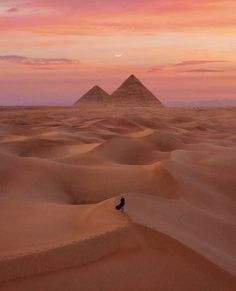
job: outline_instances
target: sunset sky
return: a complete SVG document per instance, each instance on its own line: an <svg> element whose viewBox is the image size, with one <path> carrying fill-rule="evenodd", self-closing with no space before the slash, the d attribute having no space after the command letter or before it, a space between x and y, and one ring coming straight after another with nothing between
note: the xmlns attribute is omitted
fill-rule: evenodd
<svg viewBox="0 0 236 291"><path fill-rule="evenodd" d="M218 99L231 100L236 100L236 0L228 0L109 0L0 0L0 105L66 105L74 102L93 85L98 84L110 93L125 79L131 74L135 74L158 97L166 104L176 101L214 100Z"/></svg>

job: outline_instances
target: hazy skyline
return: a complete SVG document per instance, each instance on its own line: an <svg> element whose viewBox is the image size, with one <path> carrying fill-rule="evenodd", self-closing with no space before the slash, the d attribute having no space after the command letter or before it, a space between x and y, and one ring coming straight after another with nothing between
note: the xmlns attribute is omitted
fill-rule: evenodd
<svg viewBox="0 0 236 291"><path fill-rule="evenodd" d="M158 97L165 103L179 101L212 100L223 99L227 101L236 99L236 36L236 2L232 0L165 0L153 1L135 0L129 1L95 0L86 2L78 0L1 0L0 9L1 42L0 51L0 105L63 105L71 104L95 84L100 85L111 94L132 72Z"/></svg>

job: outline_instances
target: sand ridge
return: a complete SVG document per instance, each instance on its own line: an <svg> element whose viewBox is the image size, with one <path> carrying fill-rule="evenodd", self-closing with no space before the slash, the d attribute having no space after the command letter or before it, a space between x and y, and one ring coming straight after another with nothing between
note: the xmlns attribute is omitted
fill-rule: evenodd
<svg viewBox="0 0 236 291"><path fill-rule="evenodd" d="M4 235L0 241L0 290L32 290L32 286L38 290L110 290L111 284L119 278L121 285L111 287L115 290L234 290L236 286L235 273L236 242L235 183L236 157L235 122L236 108L196 108L188 109L166 108L137 108L131 111L128 107L118 111L113 108L61 108L6 108L0 110L0 199L1 203L0 228ZM127 198L126 216L116 212L114 206L121 193ZM167 280L170 275L174 281Z"/></svg>

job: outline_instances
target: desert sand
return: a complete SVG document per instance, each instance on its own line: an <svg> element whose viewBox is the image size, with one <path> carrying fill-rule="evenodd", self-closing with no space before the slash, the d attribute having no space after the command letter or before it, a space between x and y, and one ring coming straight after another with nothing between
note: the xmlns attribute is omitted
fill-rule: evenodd
<svg viewBox="0 0 236 291"><path fill-rule="evenodd" d="M236 144L236 108L126 108L120 109L91 107L65 108L0 108L0 115L0 254L0 291L99 290L105 291L122 290L148 290L225 291L236 290ZM127 201L124 214L117 212L114 207L122 193Z"/></svg>

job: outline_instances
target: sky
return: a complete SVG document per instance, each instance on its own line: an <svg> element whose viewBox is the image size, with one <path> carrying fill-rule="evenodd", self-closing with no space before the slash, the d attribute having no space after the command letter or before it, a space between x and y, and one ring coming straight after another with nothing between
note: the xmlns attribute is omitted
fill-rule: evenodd
<svg viewBox="0 0 236 291"><path fill-rule="evenodd" d="M165 104L206 102L213 104L219 100L229 102L236 100L236 0L86 0L0 0L0 106L17 105L70 105L95 84L99 85L111 94L129 75L134 74Z"/></svg>

